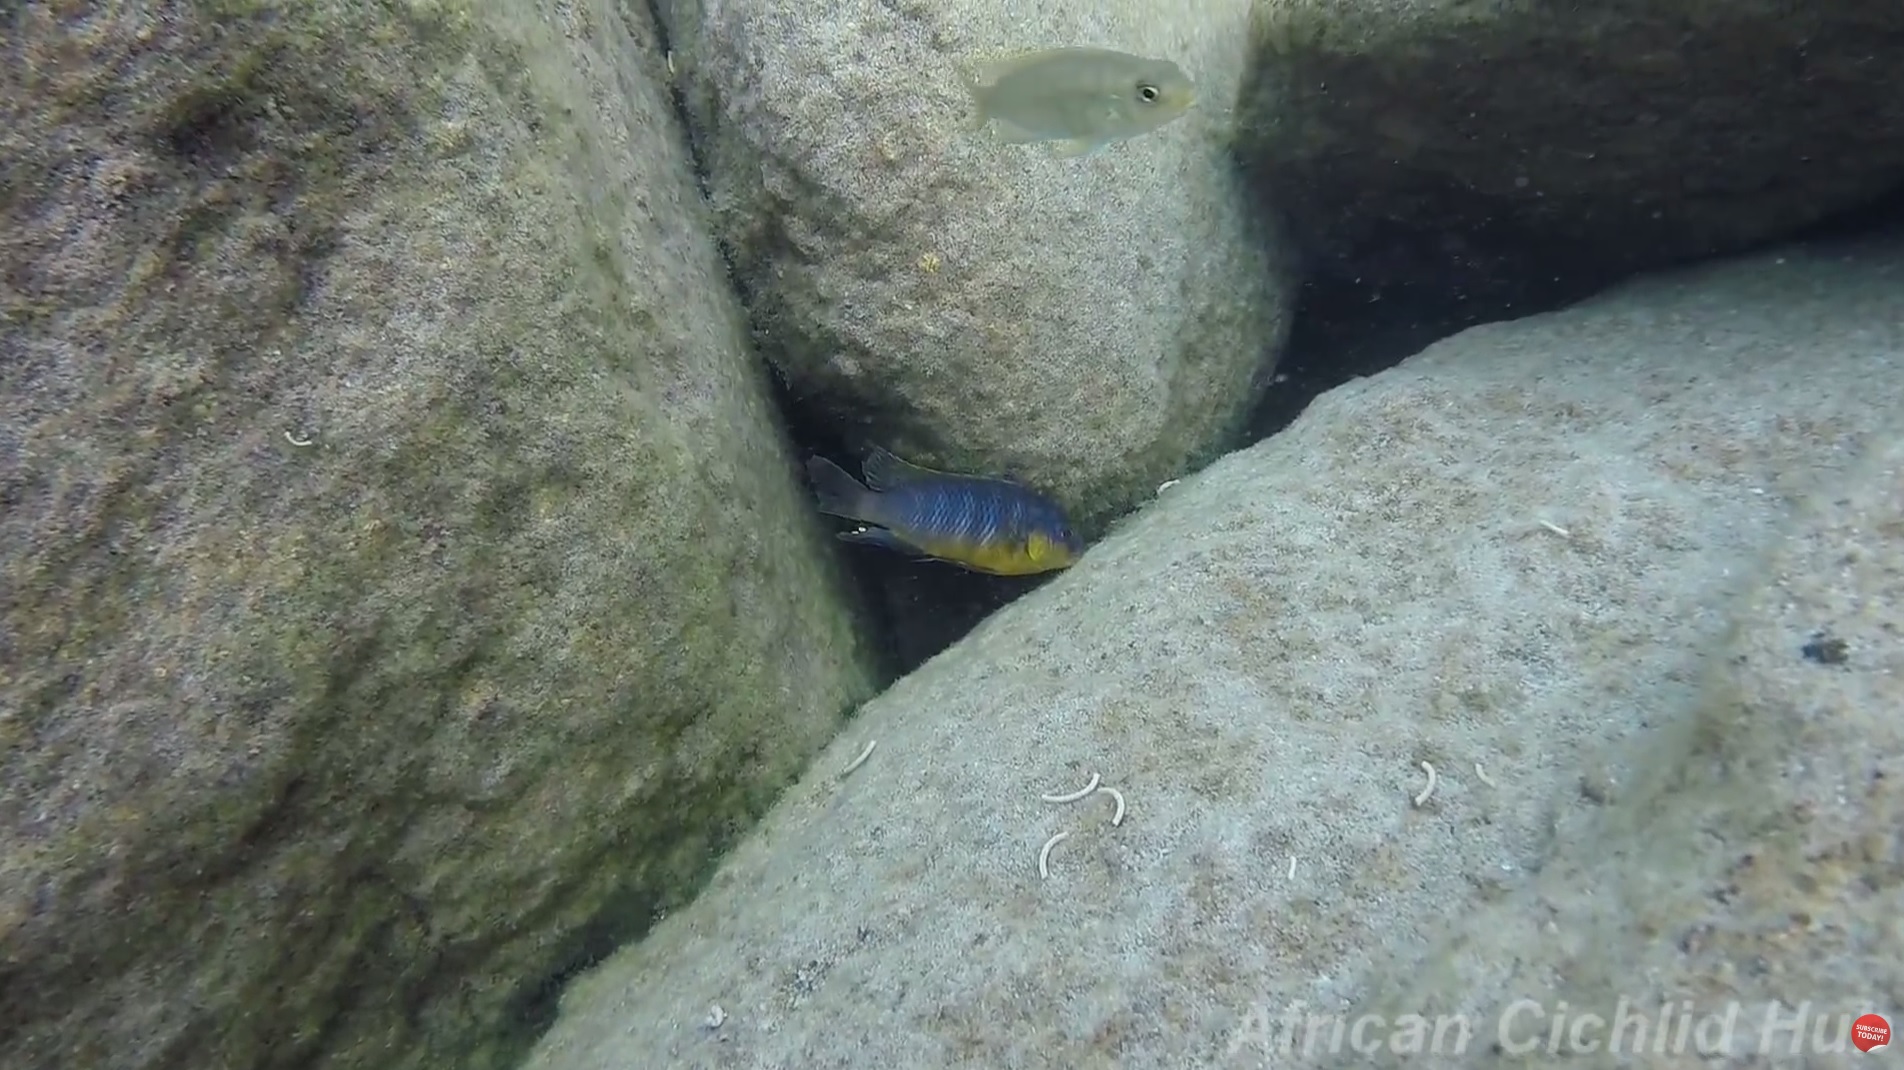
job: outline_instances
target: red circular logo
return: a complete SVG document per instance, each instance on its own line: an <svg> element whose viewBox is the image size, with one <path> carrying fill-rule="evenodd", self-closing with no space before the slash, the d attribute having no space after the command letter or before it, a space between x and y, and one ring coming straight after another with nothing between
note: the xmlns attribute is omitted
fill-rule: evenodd
<svg viewBox="0 0 1904 1070"><path fill-rule="evenodd" d="M1853 1023L1851 1031L1851 1042L1861 1052L1869 1052L1876 1048L1887 1046L1891 1038L1891 1028L1887 1020L1875 1013L1863 1015Z"/></svg>

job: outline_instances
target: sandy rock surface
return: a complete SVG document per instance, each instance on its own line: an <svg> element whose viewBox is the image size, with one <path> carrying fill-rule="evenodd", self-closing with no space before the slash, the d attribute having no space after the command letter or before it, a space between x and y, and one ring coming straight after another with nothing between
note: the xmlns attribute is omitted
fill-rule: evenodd
<svg viewBox="0 0 1904 1070"><path fill-rule="evenodd" d="M1729 607L1735 632L1712 660L1699 707L1667 731L1641 739L1643 776L1626 798L1559 845L1538 880L1498 903L1449 922L1447 935L1345 1019L1374 1014L1363 1038L1388 1045L1373 1061L1396 1066L1522 1065L1531 1054L1585 1067L1835 1066L1856 1060L1849 1025L1864 1013L1904 1020L1904 838L1904 523L1904 438L1877 439L1849 471L1824 477L1754 569L1755 583ZM1451 1026L1439 1047L1395 1045L1393 1023L1408 1013L1472 1026L1473 1042L1460 1052ZM1265 1043L1245 1049L1271 1055L1332 1038L1333 1025L1293 1032L1270 1021ZM1372 1060L1347 1045L1335 1066L1368 1066Z"/></svg>

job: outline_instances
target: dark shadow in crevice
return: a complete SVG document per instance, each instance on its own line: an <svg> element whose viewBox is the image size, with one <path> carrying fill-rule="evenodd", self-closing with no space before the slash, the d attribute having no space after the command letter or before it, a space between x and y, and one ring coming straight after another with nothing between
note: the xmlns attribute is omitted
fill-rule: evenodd
<svg viewBox="0 0 1904 1070"><path fill-rule="evenodd" d="M1384 285L1368 284L1354 274L1354 263L1313 264L1318 273L1302 286L1287 346L1278 365L1276 381L1250 421L1249 442L1260 441L1287 427L1317 396L1344 383L1391 368L1430 345L1476 325L1510 320L1566 307L1635 275L1556 271L1551 246L1530 238L1519 255L1497 248L1486 270L1463 258L1420 263L1411 276L1398 281L1391 261L1379 266ZM1681 261L1675 266L1746 256L1797 243L1836 241L1894 232L1904 238L1904 186L1869 204L1828 218L1796 234L1722 256ZM1403 238L1396 245L1420 250L1433 240L1418 235ZM1675 265L1651 267L1646 273L1669 270Z"/></svg>
<svg viewBox="0 0 1904 1070"><path fill-rule="evenodd" d="M1591 283L1533 285L1513 297L1476 298L1429 283L1370 287L1351 281L1317 279L1302 285L1289 339L1278 365L1276 379L1249 423L1248 442L1254 443L1285 429L1317 396L1349 381L1389 369L1433 343L1478 324L1516 318L1562 307L1599 289Z"/></svg>

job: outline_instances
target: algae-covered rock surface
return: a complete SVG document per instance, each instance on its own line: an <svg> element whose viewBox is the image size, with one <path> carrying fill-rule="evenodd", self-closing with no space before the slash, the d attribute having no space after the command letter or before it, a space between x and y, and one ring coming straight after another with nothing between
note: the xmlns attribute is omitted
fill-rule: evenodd
<svg viewBox="0 0 1904 1070"><path fill-rule="evenodd" d="M1458 0L1256 0L1252 74L1239 106L1239 149L1258 188L1283 212L1314 273L1373 284L1421 284L1430 272L1455 289L1506 293L1558 275L1564 286L1698 256L1733 252L1770 240L1904 186L1904 83L1891 74L1904 62L1904 8L1890 0L1838 0L1801 4L1772 0L1524 0L1482 4Z"/></svg>
<svg viewBox="0 0 1904 1070"><path fill-rule="evenodd" d="M1244 70L1248 0L1203 0L1181 4L1066 0L1021 7L982 0L937 4L850 0L670 0L659 4L716 223L763 348L805 410L825 416L855 448L874 443L938 468L1015 475L1058 496L1092 534L1166 480L1235 446L1285 339L1292 285L1277 233L1255 215L1229 152L1230 109ZM1087 44L1176 61L1197 85L1198 104L1173 123L1084 159L1057 159L1046 146L1009 145L977 129L965 82L982 64L1023 50Z"/></svg>
<svg viewBox="0 0 1904 1070"><path fill-rule="evenodd" d="M1567 311L1469 330L1386 372L1327 393L1284 433L1185 479L1051 583L1020 600L864 707L854 726L728 860L702 897L575 984L528 1065L536 1070L758 1066L1020 1066L1153 1068L1290 1065L1303 1061L1257 1043L1263 1020L1297 1005L1324 1014L1364 1004L1463 919L1519 894L1572 849L1571 832L1634 795L1653 747L1700 715L1714 663L1737 648L1728 606L1768 582L1764 556L1806 503L1892 433L1904 398L1904 247L1802 250L1634 283ZM1486 967L1503 970L1542 938L1528 925L1501 934ZM1794 675L1804 668L1787 620L1762 649ZM1804 791L1868 790L1867 766L1834 769ZM1819 805L1815 843L1836 843L1848 814ZM1881 659L1882 629L1849 638L1855 657ZM1581 898L1613 877L1579 859ZM1858 883L1818 881L1818 896L1857 896ZM1112 794L1048 802L1098 779ZM837 774L870 741L878 746L850 776ZM1852 603L1797 616L1844 619Z"/></svg>
<svg viewBox="0 0 1904 1070"><path fill-rule="evenodd" d="M228 3L14 4L0 77L0 905L0 1063L28 1068L508 1066L548 1008L548 983L680 898L871 689L870 671L785 453L659 84L653 29L608 3Z"/></svg>

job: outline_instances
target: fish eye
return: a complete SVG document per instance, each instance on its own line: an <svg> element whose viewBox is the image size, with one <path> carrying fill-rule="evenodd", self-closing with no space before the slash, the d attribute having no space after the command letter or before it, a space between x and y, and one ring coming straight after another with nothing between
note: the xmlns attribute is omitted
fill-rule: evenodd
<svg viewBox="0 0 1904 1070"><path fill-rule="evenodd" d="M1159 99L1160 91L1157 86L1146 83L1140 83L1138 87L1138 96L1144 103L1154 103Z"/></svg>

